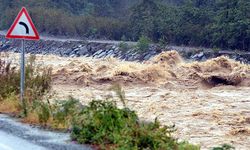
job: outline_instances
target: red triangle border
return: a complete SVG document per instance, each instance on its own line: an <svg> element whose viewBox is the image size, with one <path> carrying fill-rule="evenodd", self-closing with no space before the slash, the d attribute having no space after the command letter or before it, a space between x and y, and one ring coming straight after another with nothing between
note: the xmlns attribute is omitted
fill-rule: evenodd
<svg viewBox="0 0 250 150"><path fill-rule="evenodd" d="M35 40L39 40L40 38L37 30L27 10L25 7L22 7L21 11L18 14L14 22L8 31L6 35L6 38L11 39L20 39ZM15 35L11 35L11 34L13 31L15 27L18 23L18 22L21 17L23 13L25 14L31 26L33 31L34 31L35 36L25 36Z"/></svg>

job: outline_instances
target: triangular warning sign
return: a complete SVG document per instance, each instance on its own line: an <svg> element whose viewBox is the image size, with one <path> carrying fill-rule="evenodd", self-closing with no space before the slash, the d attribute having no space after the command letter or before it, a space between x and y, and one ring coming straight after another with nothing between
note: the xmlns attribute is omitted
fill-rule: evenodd
<svg viewBox="0 0 250 150"><path fill-rule="evenodd" d="M25 39L32 40L39 40L39 35L35 27L29 14L28 13L27 9L24 6L19 13L11 27L8 31L6 35L6 38Z"/></svg>

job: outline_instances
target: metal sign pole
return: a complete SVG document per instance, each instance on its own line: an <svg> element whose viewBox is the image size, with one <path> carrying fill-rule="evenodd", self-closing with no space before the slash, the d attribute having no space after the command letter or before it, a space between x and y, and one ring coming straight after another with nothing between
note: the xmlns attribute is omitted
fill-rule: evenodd
<svg viewBox="0 0 250 150"><path fill-rule="evenodd" d="M30 16L27 10L24 6L18 14L14 22L8 31L6 35L6 38L11 39L22 39L21 44L22 44L20 58L21 56L20 65L20 75L21 73L20 82L20 102L23 108L25 117L27 115L27 111L25 99L25 40L23 39L35 40L39 40L40 38L37 30L34 25Z"/></svg>
<svg viewBox="0 0 250 150"><path fill-rule="evenodd" d="M21 68L20 66L21 71L21 75L20 86L20 91L21 93L20 98L22 106L23 104L24 112L25 116L26 114L26 109L24 97L25 87L25 41L26 40L22 39L22 43L21 54Z"/></svg>

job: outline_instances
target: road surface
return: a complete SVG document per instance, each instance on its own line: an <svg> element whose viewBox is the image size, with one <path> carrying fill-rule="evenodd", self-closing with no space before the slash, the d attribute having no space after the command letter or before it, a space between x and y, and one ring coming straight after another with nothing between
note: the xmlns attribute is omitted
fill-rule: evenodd
<svg viewBox="0 0 250 150"><path fill-rule="evenodd" d="M46 131L17 122L16 120L4 115L0 114L0 150L91 150L91 148L87 146L82 145L78 145L71 142L69 134L65 133L54 132Z"/></svg>
<svg viewBox="0 0 250 150"><path fill-rule="evenodd" d="M124 41L107 40L85 40L78 38L72 38L60 37L44 36L45 35L41 36L40 34L40 39L47 41L58 41L62 42L71 41L87 41L89 43L95 43L110 44L114 44L118 45L120 43ZM135 45L138 43L136 42L126 41L125 43L129 44L130 45ZM6 35L6 31L0 31L0 35Z"/></svg>
<svg viewBox="0 0 250 150"><path fill-rule="evenodd" d="M10 134L8 134L2 131L0 131L0 149L3 150L28 150L26 149L34 150L32 149L37 150L45 150L45 148L34 144L22 139L18 137L16 137ZM14 144L13 142L14 140Z"/></svg>

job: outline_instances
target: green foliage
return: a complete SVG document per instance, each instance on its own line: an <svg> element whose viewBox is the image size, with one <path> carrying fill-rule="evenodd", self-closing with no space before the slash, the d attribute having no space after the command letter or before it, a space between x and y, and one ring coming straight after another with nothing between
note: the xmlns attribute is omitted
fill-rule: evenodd
<svg viewBox="0 0 250 150"><path fill-rule="evenodd" d="M156 117L155 122L140 122L138 117L135 112L130 110L126 105L126 101L125 94L120 85L116 84L109 89L115 91L117 95L123 104L123 108L118 108L115 101L107 99L103 101L99 100L94 100L90 102L88 106L84 107L75 117L72 123L73 128L71 134L71 138L82 144L90 144L99 145L101 149L121 149L119 150L128 149L167 149L190 150L199 150L199 146L192 145L186 142L179 143L177 140L172 137L172 133L176 131L174 126L161 126Z"/></svg>
<svg viewBox="0 0 250 150"><path fill-rule="evenodd" d="M124 43L127 39L125 35L124 34L121 38L121 39Z"/></svg>
<svg viewBox="0 0 250 150"><path fill-rule="evenodd" d="M159 40L159 44L161 48L163 48L168 44L167 40L163 37Z"/></svg>
<svg viewBox="0 0 250 150"><path fill-rule="evenodd" d="M103 145L100 147L104 147L109 145L113 148L110 149L177 149L194 150L199 149L199 147L185 143L178 143L175 139L170 136L175 131L174 127L166 126L161 126L157 119L151 123L140 123L137 116L134 111L132 111L127 108L119 109L116 105L114 101L107 100L103 101L97 101L93 100L89 105L85 107L82 111L77 117L73 123L73 129L71 135L72 139L78 141L79 143L92 144Z"/></svg>
<svg viewBox="0 0 250 150"><path fill-rule="evenodd" d="M140 52L144 52L148 50L149 48L150 41L148 37L143 36L141 37L140 38L136 46L138 51Z"/></svg>
<svg viewBox="0 0 250 150"><path fill-rule="evenodd" d="M51 104L48 102L34 101L32 107L32 114L38 116L40 124L53 127L59 129L63 129L72 127L71 138L82 144L87 144L98 145L100 149L167 149L190 150L199 150L199 146L192 145L186 142L179 142L171 136L175 130L175 126L161 126L157 119L153 122L140 122L135 112L127 108L118 108L115 102L111 100L100 101L95 100L91 101L89 105L84 107L75 99L70 97L68 101L62 101ZM113 90L122 91L118 89Z"/></svg>
<svg viewBox="0 0 250 150"><path fill-rule="evenodd" d="M45 125L49 120L51 116L51 112L50 105L47 103L40 101L36 101L32 102L33 106L32 104L32 108L31 112L33 113L36 113L38 115L39 123L40 123Z"/></svg>
<svg viewBox="0 0 250 150"><path fill-rule="evenodd" d="M118 46L119 46L120 50L125 53L127 51L132 47L130 45L126 43L126 37L124 34L121 38L122 42L120 42Z"/></svg>
<svg viewBox="0 0 250 150"><path fill-rule="evenodd" d="M40 123L44 125L49 125L54 128L62 129L69 128L75 117L76 116L78 115L83 108L83 107L79 101L71 97L70 96L68 100L60 101L58 101L52 104L51 105L49 101L37 101L37 100L32 102L32 105L29 105L29 112L37 115L39 122Z"/></svg>
<svg viewBox="0 0 250 150"><path fill-rule="evenodd" d="M129 50L130 49L129 45L125 42L120 42L119 45L120 50L123 52L125 52Z"/></svg>
<svg viewBox="0 0 250 150"><path fill-rule="evenodd" d="M65 101L58 101L55 105L54 103L53 116L53 120L55 121L55 125L57 126L61 124L61 125L65 127L69 127L73 121L75 116L77 116L83 108L83 107L79 101L71 97L69 97L69 100Z"/></svg>
<svg viewBox="0 0 250 150"><path fill-rule="evenodd" d="M217 13L217 14L214 19L215 20L213 24L211 26L211 30L212 44L222 48L229 48L238 49L249 50L250 44L249 40L250 38L250 27L249 29L250 22L250 18L249 20L250 15L249 11L250 7L250 2L245 0L233 0L229 1L223 0L219 0L215 2L218 8Z"/></svg>
<svg viewBox="0 0 250 150"><path fill-rule="evenodd" d="M250 2L246 0L192 0L111 0L59 0L14 0L8 1L4 0L0 0L0 28L6 30L12 23L21 6L27 6L35 23L40 32L44 32L55 35L76 36L82 36L92 38L102 38L116 40L121 40L124 35L127 40L137 41L140 37L144 35L154 42L159 42L163 44L172 44L210 47L214 47L231 49L250 50Z"/></svg>
<svg viewBox="0 0 250 150"><path fill-rule="evenodd" d="M159 5L152 0L143 0L142 2L132 8L132 13L129 19L130 19L130 26L133 32L132 31L132 36L138 39L138 37L146 36L149 37L154 38L155 31L156 27L156 18L158 17L160 9Z"/></svg>
<svg viewBox="0 0 250 150"><path fill-rule="evenodd" d="M113 141L114 135L116 134L126 126L128 126L129 122L133 123L137 121L137 119L135 113L133 112L128 111L124 109L123 110L117 109L115 104L113 103L115 102L107 101L103 102L99 101L92 101L81 113L81 114L74 124L74 130L73 129L72 137L77 139L81 143L98 142L99 144L102 143L109 143L109 141ZM80 134L74 131L79 130L80 128L81 132Z"/></svg>
<svg viewBox="0 0 250 150"><path fill-rule="evenodd" d="M235 148L230 145L226 144L221 145L223 146L218 147L214 147L213 150L234 150Z"/></svg>
<svg viewBox="0 0 250 150"><path fill-rule="evenodd" d="M218 48L213 48L212 50L216 53L217 53L221 50Z"/></svg>

